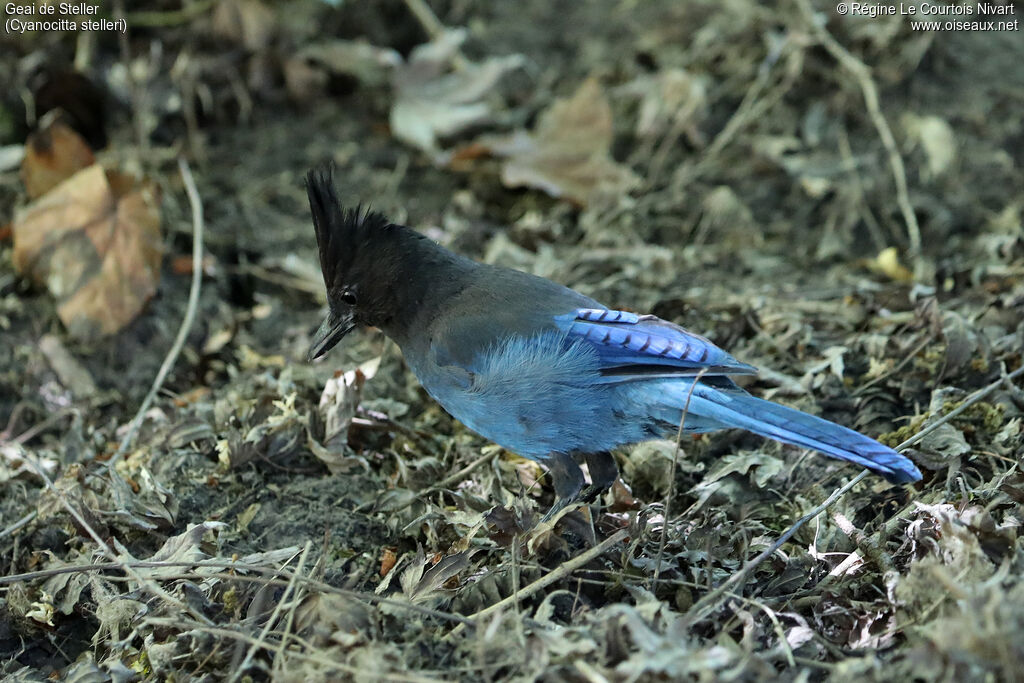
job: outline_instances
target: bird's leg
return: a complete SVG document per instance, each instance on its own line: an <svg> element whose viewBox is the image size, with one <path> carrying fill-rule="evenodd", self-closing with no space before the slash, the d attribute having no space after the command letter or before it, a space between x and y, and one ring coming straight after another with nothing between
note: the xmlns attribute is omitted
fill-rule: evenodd
<svg viewBox="0 0 1024 683"><path fill-rule="evenodd" d="M587 464L592 483L582 490L580 497L584 502L593 503L599 496L608 491L618 478L618 467L611 453L607 451L599 451L601 452L585 453L584 458Z"/></svg>
<svg viewBox="0 0 1024 683"><path fill-rule="evenodd" d="M545 461L551 475L556 497L551 510L541 519L545 521L550 519L569 504L578 501L585 482L582 470L569 453L552 453L549 459Z"/></svg>

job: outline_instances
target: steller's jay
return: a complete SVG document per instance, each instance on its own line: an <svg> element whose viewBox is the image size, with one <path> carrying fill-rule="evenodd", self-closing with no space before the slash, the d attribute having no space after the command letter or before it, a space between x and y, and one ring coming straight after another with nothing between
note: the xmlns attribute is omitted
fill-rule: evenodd
<svg viewBox="0 0 1024 683"><path fill-rule="evenodd" d="M376 326L400 346L405 359L428 393L467 427L513 452L544 464L550 471L556 496L555 510L577 500L591 501L613 484L619 472L610 451L620 446L658 438L675 438L685 406L685 431L695 433L737 427L786 443L813 450L866 467L896 484L919 480L922 474L910 460L867 436L814 416L752 396L732 382L730 376L757 372L702 337L654 316L616 310L552 281L511 269L479 263L449 251L408 227L391 224L382 214L342 208L335 193L331 165L309 171L307 188L330 311L314 336L309 359L323 355L358 324ZM586 461L592 482L587 488L576 456Z"/></svg>

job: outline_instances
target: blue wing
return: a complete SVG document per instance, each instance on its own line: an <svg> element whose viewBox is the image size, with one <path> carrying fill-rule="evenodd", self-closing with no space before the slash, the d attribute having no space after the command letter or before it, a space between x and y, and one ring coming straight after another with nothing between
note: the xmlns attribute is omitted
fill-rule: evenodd
<svg viewBox="0 0 1024 683"><path fill-rule="evenodd" d="M597 353L602 365L602 374L612 382L643 378L694 376L703 371L707 375L755 374L756 370L753 366L740 362L705 338L652 315L640 315L629 312L600 309L582 308L555 317L556 326L571 337L588 341Z"/></svg>

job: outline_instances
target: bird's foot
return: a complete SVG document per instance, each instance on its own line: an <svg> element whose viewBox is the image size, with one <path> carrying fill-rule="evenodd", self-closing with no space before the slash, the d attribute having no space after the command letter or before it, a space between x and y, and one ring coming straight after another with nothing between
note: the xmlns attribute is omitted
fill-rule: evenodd
<svg viewBox="0 0 1024 683"><path fill-rule="evenodd" d="M550 510L540 519L541 523L554 521L574 510L597 502L600 497L610 489L611 483L597 482L586 486L570 497L557 497Z"/></svg>
<svg viewBox="0 0 1024 683"><path fill-rule="evenodd" d="M565 515L580 507L582 503L578 495L571 498L562 498L556 499L549 511L540 518L538 525L545 524L553 525Z"/></svg>
<svg viewBox="0 0 1024 683"><path fill-rule="evenodd" d="M559 499L528 533L527 538L527 547L532 553L536 544L545 542L556 526L561 526L564 530L576 535L586 544L592 546L596 544L596 537L589 508L584 503L578 495L570 499Z"/></svg>
<svg viewBox="0 0 1024 683"><path fill-rule="evenodd" d="M592 483L583 488L579 495L581 499L587 503L593 503L612 487L618 477L618 469L615 461L611 454L607 452L586 453L585 456Z"/></svg>
<svg viewBox="0 0 1024 683"><path fill-rule="evenodd" d="M618 475L617 465L611 455L606 452L584 454L591 475L592 483L586 486L582 471L569 454L559 453L552 454L546 463L551 474L556 494L555 502L549 511L540 519L536 528L553 528L559 520L581 507L593 503L613 485Z"/></svg>
<svg viewBox="0 0 1024 683"><path fill-rule="evenodd" d="M608 486L597 484L589 484L579 493L579 500L586 504L593 504L605 493L609 490L610 486Z"/></svg>

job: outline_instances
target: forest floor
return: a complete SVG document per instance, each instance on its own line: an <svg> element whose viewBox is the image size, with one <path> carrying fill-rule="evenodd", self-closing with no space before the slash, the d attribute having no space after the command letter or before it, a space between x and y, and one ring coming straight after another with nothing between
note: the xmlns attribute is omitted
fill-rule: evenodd
<svg viewBox="0 0 1024 683"><path fill-rule="evenodd" d="M124 39L116 31L8 33L0 64L0 205L0 673L12 680L550 680L1020 680L1024 649L1024 380L1024 41L1020 30L914 30L907 16L839 16L833 3L676 0L561 3L386 0L379 2L180 2L123 3ZM896 487L851 465L735 431L643 444L616 454L622 478L596 505L538 525L554 496L543 469L487 442L448 416L420 387L395 345L374 329L353 333L326 357L310 364L305 355L325 302L303 181L307 168L332 159L343 199L366 204L465 255L546 276L614 307L656 314L698 332L762 371L742 384L753 393L848 425L904 451L925 474L921 482ZM170 365L150 405L143 404L165 362ZM179 355L171 355L182 321L189 321ZM192 257L200 224L202 265Z"/></svg>

